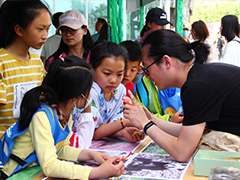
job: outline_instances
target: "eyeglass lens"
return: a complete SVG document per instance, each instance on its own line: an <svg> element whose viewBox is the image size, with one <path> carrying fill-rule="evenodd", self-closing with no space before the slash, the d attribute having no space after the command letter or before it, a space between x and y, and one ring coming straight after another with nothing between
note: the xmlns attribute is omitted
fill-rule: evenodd
<svg viewBox="0 0 240 180"><path fill-rule="evenodd" d="M147 75L149 76L149 71L147 69L158 61L160 60L158 59L156 60L152 63L146 67L142 67L143 72Z"/></svg>
<svg viewBox="0 0 240 180"><path fill-rule="evenodd" d="M68 32L72 35L74 35L75 34L77 30L69 29L60 29L60 34L65 36L65 34L66 36Z"/></svg>

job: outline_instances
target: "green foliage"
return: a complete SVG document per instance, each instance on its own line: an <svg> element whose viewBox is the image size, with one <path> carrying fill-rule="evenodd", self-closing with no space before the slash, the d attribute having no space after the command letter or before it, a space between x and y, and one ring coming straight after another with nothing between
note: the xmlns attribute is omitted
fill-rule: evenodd
<svg viewBox="0 0 240 180"><path fill-rule="evenodd" d="M202 20L205 22L220 22L222 17L229 14L232 14L237 16L240 17L240 10L239 12L240 6L240 1L238 0L195 0L194 3L193 15L190 18L190 22L192 23L195 21Z"/></svg>
<svg viewBox="0 0 240 180"><path fill-rule="evenodd" d="M102 18L106 18L107 20L107 3L100 3L103 1L97 1L96 3L96 0L88 0L88 26L95 26L95 24L97 20L97 18L101 17ZM85 17L85 6L86 0L72 0L72 6L73 6L75 10L77 10L83 14L84 14Z"/></svg>
<svg viewBox="0 0 240 180"><path fill-rule="evenodd" d="M88 10L90 11L88 15L89 21L88 20L89 25L95 25L96 22L99 17L107 19L107 4L99 4L98 6L94 6L94 5L93 1L92 3L88 5L93 8Z"/></svg>

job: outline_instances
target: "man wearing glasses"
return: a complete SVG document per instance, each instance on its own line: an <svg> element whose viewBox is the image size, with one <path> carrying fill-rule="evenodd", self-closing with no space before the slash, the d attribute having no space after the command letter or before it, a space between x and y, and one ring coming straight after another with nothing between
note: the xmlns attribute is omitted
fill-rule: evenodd
<svg viewBox="0 0 240 180"><path fill-rule="evenodd" d="M180 97L180 88L170 88L163 91L158 90L158 89L149 77L148 68L160 60L156 60L151 64L146 67L143 66L142 69L143 73L141 74L139 79L135 85L135 96L138 102L145 106L151 113L155 114L155 116L159 118L167 121L178 122L182 122L183 118L182 114L182 103ZM162 9L157 7L149 10L146 17L146 22L145 26L147 31L144 34L138 41L142 43L149 34L157 30L166 29L166 25L172 23L167 20L167 13Z"/></svg>

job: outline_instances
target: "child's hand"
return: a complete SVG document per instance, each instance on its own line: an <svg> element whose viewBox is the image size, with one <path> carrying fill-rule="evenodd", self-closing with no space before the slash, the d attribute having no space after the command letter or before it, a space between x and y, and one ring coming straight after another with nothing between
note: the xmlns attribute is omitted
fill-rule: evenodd
<svg viewBox="0 0 240 180"><path fill-rule="evenodd" d="M131 121L125 118L122 118L124 126L125 127L135 127L131 122Z"/></svg>
<svg viewBox="0 0 240 180"><path fill-rule="evenodd" d="M95 151L87 149L83 149L80 153L78 159L79 163L80 161L84 161L93 160L101 164L106 161L106 160L110 158L108 155Z"/></svg>
<svg viewBox="0 0 240 180"><path fill-rule="evenodd" d="M121 130L122 137L126 138L128 141L133 142L137 142L141 140L145 137L145 134L141 131L139 131L139 129L135 127L127 127Z"/></svg>
<svg viewBox="0 0 240 180"><path fill-rule="evenodd" d="M182 123L184 116L185 115L181 114L182 110L180 110L174 114L170 119L170 122L181 123Z"/></svg>
<svg viewBox="0 0 240 180"><path fill-rule="evenodd" d="M132 101L129 97L125 96L123 96L122 99L124 104L132 105Z"/></svg>
<svg viewBox="0 0 240 180"><path fill-rule="evenodd" d="M106 160L110 158L111 157L107 155L96 151L92 151L94 152L92 156L92 159L97 162L101 164L106 161Z"/></svg>
<svg viewBox="0 0 240 180"><path fill-rule="evenodd" d="M93 168L90 173L89 178L90 179L106 179L110 177L117 177L123 174L124 174L124 164L123 162L118 160L119 158L119 156L114 156L109 158L98 167L97 168Z"/></svg>

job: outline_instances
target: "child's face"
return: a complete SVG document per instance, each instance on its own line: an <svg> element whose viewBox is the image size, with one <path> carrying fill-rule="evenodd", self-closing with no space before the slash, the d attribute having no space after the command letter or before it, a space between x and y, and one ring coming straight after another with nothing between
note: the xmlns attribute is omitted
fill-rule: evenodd
<svg viewBox="0 0 240 180"><path fill-rule="evenodd" d="M108 57L104 59L103 59L102 63L96 68L95 73L95 81L101 88L104 94L105 93L111 93L118 87L122 80L124 75L124 71L125 63L123 57Z"/></svg>
<svg viewBox="0 0 240 180"><path fill-rule="evenodd" d="M35 18L22 32L22 38L28 47L32 47L36 49L40 49L45 42L47 38L49 29L51 24L51 20L49 12L47 10L43 9L44 10L40 10L40 15Z"/></svg>
<svg viewBox="0 0 240 180"><path fill-rule="evenodd" d="M122 83L125 87L126 85L126 84L132 81L135 77L138 71L139 65L139 61L129 61L128 59L127 66L127 67L125 71L123 81L122 79Z"/></svg>

